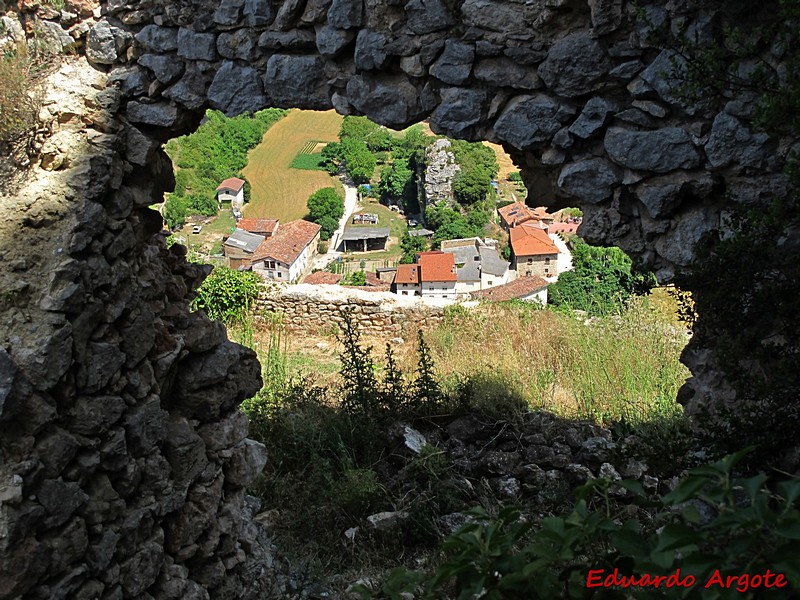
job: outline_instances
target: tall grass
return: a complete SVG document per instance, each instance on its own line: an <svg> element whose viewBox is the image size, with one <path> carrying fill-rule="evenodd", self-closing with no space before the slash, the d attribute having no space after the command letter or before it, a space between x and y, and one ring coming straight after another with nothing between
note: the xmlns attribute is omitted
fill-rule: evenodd
<svg viewBox="0 0 800 600"><path fill-rule="evenodd" d="M686 342L685 332L671 325L645 299L637 298L619 315L586 320L559 313L538 310L516 303L485 305L474 311L458 310L450 311L444 323L433 331L429 337L442 375L463 378L479 375L505 381L511 389L520 389L531 407L549 410L568 418L589 418L606 424L622 419L634 423L658 417L671 417L681 411L675 400L678 389L689 375L688 371L679 361L679 355Z"/></svg>

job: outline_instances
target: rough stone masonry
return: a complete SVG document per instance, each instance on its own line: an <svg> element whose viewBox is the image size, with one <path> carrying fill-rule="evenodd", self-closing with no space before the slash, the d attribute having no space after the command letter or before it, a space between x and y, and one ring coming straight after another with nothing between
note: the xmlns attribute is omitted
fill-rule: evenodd
<svg viewBox="0 0 800 600"><path fill-rule="evenodd" d="M207 271L187 263L178 248L165 249L159 215L147 208L173 185L171 166L159 143L195 128L208 106L231 115L273 106L339 110L398 128L427 118L435 131L455 137L500 142L512 154L537 201L550 206L581 206L586 216L580 233L592 243L619 244L666 280L694 265L693 245L718 230L726 195L748 204L790 192L781 168L794 140L772 140L752 128L753 97L739 96L701 105L688 105L674 90L685 66L673 52L650 43L649 30L660 26L707 42L717 34L722 17L700 1L638 2L641 13L624 0L222 0L65 1L63 10L23 0L2 35L27 36L76 53L48 80L38 161L2 195L0 301L0 598L220 598L281 597L272 577L269 548L253 522L245 488L267 460L263 447L247 438L247 423L237 405L261 385L255 354L227 340L223 327L187 310L193 291ZM715 396L723 386L708 348L689 352L695 405ZM779 71L781 56L778 48L760 58Z"/></svg>

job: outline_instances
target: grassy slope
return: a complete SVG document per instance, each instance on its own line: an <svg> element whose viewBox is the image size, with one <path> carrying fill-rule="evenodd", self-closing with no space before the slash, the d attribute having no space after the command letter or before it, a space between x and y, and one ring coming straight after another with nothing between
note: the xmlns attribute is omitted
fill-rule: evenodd
<svg viewBox="0 0 800 600"><path fill-rule="evenodd" d="M292 110L288 115L269 129L265 135L261 144L249 153L247 166L243 171L244 176L252 183L251 202L245 206L245 216L252 218L278 218L282 223L301 218L307 213L306 202L309 196L318 189L331 186L341 190L341 185L338 180L324 172L293 169L289 165L308 141L337 141L339 128L343 117L332 111L325 112Z"/></svg>

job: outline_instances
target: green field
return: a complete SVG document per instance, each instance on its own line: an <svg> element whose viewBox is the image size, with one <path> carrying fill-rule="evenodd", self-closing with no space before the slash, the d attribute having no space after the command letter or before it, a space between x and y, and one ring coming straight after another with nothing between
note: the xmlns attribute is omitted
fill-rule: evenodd
<svg viewBox="0 0 800 600"><path fill-rule="evenodd" d="M321 153L299 153L293 160L290 166L293 169L319 171L325 171L325 168L322 164L323 157Z"/></svg>
<svg viewBox="0 0 800 600"><path fill-rule="evenodd" d="M244 209L246 218L275 218L285 222L301 218L307 214L306 201L313 192L321 188L333 186L342 191L342 186L338 179L321 170L302 170L291 166L297 155L307 156L316 143L338 141L338 133L343 117L332 111L311 111L291 110L289 114L270 128L259 145L248 154L248 163L242 173L252 185L251 199Z"/></svg>

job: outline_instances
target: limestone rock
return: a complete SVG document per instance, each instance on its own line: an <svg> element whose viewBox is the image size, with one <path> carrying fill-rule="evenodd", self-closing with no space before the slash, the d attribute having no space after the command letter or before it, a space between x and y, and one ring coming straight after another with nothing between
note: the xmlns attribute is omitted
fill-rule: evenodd
<svg viewBox="0 0 800 600"><path fill-rule="evenodd" d="M480 59L474 66L473 72L475 79L494 86L506 86L518 89L534 90L542 87L542 82L535 70L531 68L526 68L505 57Z"/></svg>
<svg viewBox="0 0 800 600"><path fill-rule="evenodd" d="M580 138L585 139L589 137L604 126L608 118L617 108L613 102L600 97L594 97L586 103L579 117L569 128L569 132Z"/></svg>
<svg viewBox="0 0 800 600"><path fill-rule="evenodd" d="M347 84L347 93L354 107L361 112L369 114L371 119L385 126L399 129L407 126L420 118L422 114L419 97L419 90L404 77L394 76L364 74L352 77Z"/></svg>
<svg viewBox="0 0 800 600"><path fill-rule="evenodd" d="M328 95L323 61L319 58L312 56L295 56L283 54L274 54L267 62L265 78L270 83L266 87L267 104L283 107L290 107L295 103L295 99L301 95L306 98L308 108L323 110L331 107Z"/></svg>
<svg viewBox="0 0 800 600"><path fill-rule="evenodd" d="M499 139L508 142L517 148L524 149L545 145L561 127L558 103L545 94L518 96L511 100L495 123L494 130Z"/></svg>
<svg viewBox="0 0 800 600"><path fill-rule="evenodd" d="M440 91L441 102L431 115L430 120L431 126L457 134L463 134L471 127L479 123L483 117L488 101L486 93L482 91L459 88L446 88Z"/></svg>
<svg viewBox="0 0 800 600"><path fill-rule="evenodd" d="M177 35L177 52L178 56L186 59L211 61L216 58L216 36L212 33L198 33L186 28L180 28Z"/></svg>
<svg viewBox="0 0 800 600"><path fill-rule="evenodd" d="M760 168L767 157L769 137L766 133L753 133L737 118L726 113L722 112L714 119L709 138L704 148L707 157L712 168L722 168L734 163L742 166Z"/></svg>
<svg viewBox="0 0 800 600"><path fill-rule="evenodd" d="M407 14L407 28L411 33L419 35L447 29L454 23L453 18L442 0L410 0L404 7Z"/></svg>
<svg viewBox="0 0 800 600"><path fill-rule="evenodd" d="M362 25L363 5L363 0L333 0L327 14L327 21L330 26L340 29L351 29Z"/></svg>
<svg viewBox="0 0 800 600"><path fill-rule="evenodd" d="M229 59L238 59L244 61L251 61L255 59L257 50L257 43L256 34L246 29L238 29L232 32L221 32L217 38L217 50L222 57Z"/></svg>
<svg viewBox="0 0 800 600"><path fill-rule="evenodd" d="M582 32L577 32L566 36L558 41L551 47L545 60L539 67L538 73L547 86L559 94L568 97L575 97L595 91L603 85L604 77L610 69L610 62L604 49L598 42L587 34Z"/></svg>
<svg viewBox="0 0 800 600"><path fill-rule="evenodd" d="M177 108L172 105L164 103L147 104L136 101L130 101L127 106L127 115L131 122L162 127L170 127L176 123L178 116Z"/></svg>
<svg viewBox="0 0 800 600"><path fill-rule="evenodd" d="M315 35L312 31L304 30L293 30L295 31L277 32L266 31L258 38L258 47L270 51L286 51L309 50L315 48L316 40ZM234 36L234 40L231 44L231 50L228 52L235 52L236 36ZM238 38L249 33L245 30L239 30ZM242 42L249 47L250 41Z"/></svg>
<svg viewBox="0 0 800 600"><path fill-rule="evenodd" d="M267 25L273 20L274 16L271 4L268 0L245 0L243 9L243 13L246 25L250 27L259 27Z"/></svg>
<svg viewBox="0 0 800 600"><path fill-rule="evenodd" d="M316 34L316 45L319 52L326 57L334 57L341 53L344 48L355 38L355 32L351 30L342 30L334 28L326 24L318 28Z"/></svg>
<svg viewBox="0 0 800 600"><path fill-rule="evenodd" d="M474 45L462 42L456 40L448 39L445 43L444 51L436 61L430 68L430 74L442 81L454 85L458 85L464 82L470 75L475 54L475 50Z"/></svg>
<svg viewBox="0 0 800 600"><path fill-rule="evenodd" d="M356 68L360 70L379 70L384 66L389 56L386 46L386 39L383 34L366 29L362 29L357 35L354 57Z"/></svg>
<svg viewBox="0 0 800 600"><path fill-rule="evenodd" d="M86 50L86 55L89 60L95 63L102 64L113 64L117 59L117 55L115 38L109 23L105 20L101 20L88 31Z"/></svg>
<svg viewBox="0 0 800 600"><path fill-rule="evenodd" d="M213 16L214 22L220 25L227 26L239 25L241 19L244 6L244 0L222 0L215 12Z"/></svg>
<svg viewBox="0 0 800 600"><path fill-rule="evenodd" d="M138 60L139 64L150 69L161 83L168 85L178 79L183 74L183 66L182 62L174 60L174 58L169 56L162 56L151 54L144 54Z"/></svg>
<svg viewBox="0 0 800 600"><path fill-rule="evenodd" d="M147 25L138 32L133 38L146 49L156 54L164 54L168 52L177 50L178 44L178 30L175 28L162 27L155 25Z"/></svg>
<svg viewBox="0 0 800 600"><path fill-rule="evenodd" d="M405 511L386 511L367 516L367 520L371 527L380 531L388 531L397 527L411 515Z"/></svg>
<svg viewBox="0 0 800 600"><path fill-rule="evenodd" d="M75 46L76 42L61 26L60 24L53 21L43 20L38 23L39 28L37 44L40 51L53 54L62 54Z"/></svg>
<svg viewBox="0 0 800 600"><path fill-rule="evenodd" d="M690 136L682 129L675 127L662 128L652 131L634 131L616 127L608 128L604 142L606 151L613 161L628 168L664 173L677 169L693 168L700 164L700 156L693 144Z"/></svg>
<svg viewBox="0 0 800 600"><path fill-rule="evenodd" d="M254 67L242 67L231 61L225 61L223 65L217 72L207 92L208 100L211 107L218 109L229 115L248 111L253 112L265 106L266 100L262 90L262 83Z"/></svg>
<svg viewBox="0 0 800 600"><path fill-rule="evenodd" d="M591 11L591 19L594 33L600 35L608 34L616 30L620 26L622 18L622 0L589 0L589 4Z"/></svg>

